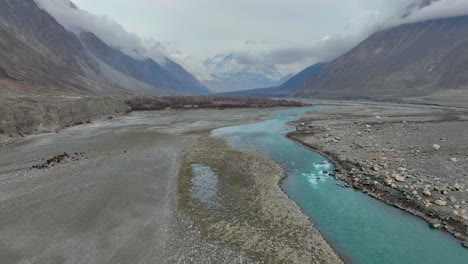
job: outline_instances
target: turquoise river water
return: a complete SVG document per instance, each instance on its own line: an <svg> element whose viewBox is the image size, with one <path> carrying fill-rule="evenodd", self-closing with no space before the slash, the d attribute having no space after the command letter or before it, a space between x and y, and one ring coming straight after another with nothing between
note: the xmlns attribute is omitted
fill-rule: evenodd
<svg viewBox="0 0 468 264"><path fill-rule="evenodd" d="M283 166L287 172L288 177L283 181L282 188L304 211L335 249L348 263L363 264L417 264L421 263L428 264L468 264L468 250L462 247L460 243L443 231L431 229L426 222L403 211L387 205L356 190L341 187L336 179L323 173L334 169L332 164L324 157L286 138L285 134L295 129L285 123L295 120L301 115L308 111L315 110L311 108L290 109L275 112L272 119L264 122L223 128L213 131L213 135L226 138L230 144L241 149L262 152Z"/></svg>

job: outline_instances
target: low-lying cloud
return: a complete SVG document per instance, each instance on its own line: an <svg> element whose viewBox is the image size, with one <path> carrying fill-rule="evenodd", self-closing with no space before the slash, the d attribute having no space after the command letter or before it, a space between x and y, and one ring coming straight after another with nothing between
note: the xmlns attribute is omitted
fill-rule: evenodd
<svg viewBox="0 0 468 264"><path fill-rule="evenodd" d="M327 62L345 53L376 31L404 24L463 15L468 15L468 0L348 0L347 7L358 7L358 11L351 12L351 17L342 30L319 40L314 43L304 43L286 40L280 44L256 31L244 41L239 40L238 49L233 48L234 44L230 46L231 51L224 51L224 53L233 53L236 57L236 61L240 64L253 65L272 64L278 66L285 74L297 72L305 67L317 62ZM200 79L207 79L211 75L204 67L201 59L195 60L182 54L176 54L166 46L154 39L146 39L130 32L113 20L105 16L94 15L78 9L71 8L69 0L34 0L42 7L50 13L60 23L70 31L77 33L84 31L92 32L109 45L135 58L144 58L149 57L160 63L164 63L167 56L186 67ZM255 22L263 23L272 17L277 18L284 5L278 2L272 6L271 13L266 12L256 13L257 10L250 10L254 14ZM316 6L327 5L321 1L309 0L296 2L295 7L287 3L288 10L311 8ZM162 8L174 5L173 1L166 2L154 0L153 4ZM219 19L211 22L211 15L217 12L211 11L201 17L211 23L218 23ZM255 8L261 6L263 2L270 3L270 1L255 1ZM312 32L322 25L314 24L309 26ZM344 0L329 0L334 4L341 5ZM224 4L216 1L216 6L231 5L235 6L231 2ZM330 21L323 21L324 24L337 21L330 15ZM231 32L226 32L225 36L219 35L220 39L229 37ZM300 28L301 33L306 34L307 28ZM286 16L285 23L295 17ZM295 30L301 26L296 24L291 30ZM252 36L258 36L259 39L248 39ZM184 1L175 2L186 5ZM267 26L271 28L270 22Z"/></svg>
<svg viewBox="0 0 468 264"><path fill-rule="evenodd" d="M341 55L347 52L373 33L380 30L405 24L464 15L468 15L468 1L464 0L415 0L409 4L395 1L394 12L384 16L380 13L371 13L371 15L376 15L379 19L370 19L368 24L359 28L347 25L342 32L332 35L307 46L289 47L272 49L267 52L254 53L250 52L238 52L237 61L242 64L261 64L265 63L285 66L290 65L300 65L305 63L326 62L332 60Z"/></svg>
<svg viewBox="0 0 468 264"><path fill-rule="evenodd" d="M387 25L393 26L410 23L420 22L430 20L452 17L467 15L468 13L468 1L464 0L420 0L413 4L409 9L407 14L403 17L397 18L387 22Z"/></svg>
<svg viewBox="0 0 468 264"><path fill-rule="evenodd" d="M79 9L69 0L34 0L37 4L51 15L63 26L68 30L77 34L81 32L92 32L108 45L119 50L132 57L138 59L152 58L159 63L165 63L165 59L164 48L161 43L153 39L144 39L137 35L129 32L123 28L123 26L108 17L104 16L95 15Z"/></svg>

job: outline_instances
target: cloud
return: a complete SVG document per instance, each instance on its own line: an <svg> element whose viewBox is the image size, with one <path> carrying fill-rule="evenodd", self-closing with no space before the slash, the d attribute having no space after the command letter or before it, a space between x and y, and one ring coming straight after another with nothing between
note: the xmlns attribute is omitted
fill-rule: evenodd
<svg viewBox="0 0 468 264"><path fill-rule="evenodd" d="M166 59L165 51L163 45L155 39L144 39L137 35L129 32L119 24L113 20L105 16L94 15L79 9L68 0L34 0L37 4L51 15L63 26L68 30L76 34L83 32L92 32L103 41L110 46L117 49L134 58L141 59L151 58L160 63L165 63Z"/></svg>
<svg viewBox="0 0 468 264"><path fill-rule="evenodd" d="M420 0L415 2L408 7L407 11L404 16L397 18L391 20L385 23L388 26L395 26L403 24L420 22L430 20L459 16L468 15L468 1L464 0Z"/></svg>
<svg viewBox="0 0 468 264"><path fill-rule="evenodd" d="M69 0L35 0L57 19L63 25L72 32L91 31L109 45L135 57L150 57L161 63L166 56L174 60L192 72L200 79L209 78L210 74L203 65L203 60L219 53L235 54L237 63L248 65L272 64L278 66L285 74L294 73L312 64L331 60L345 53L373 33L379 30L408 23L468 14L468 0L296 0L293 5L287 1L255 0L222 1L202 0L153 0L107 1L79 0L80 5L97 12L104 11L142 35L152 35L176 42L178 47L190 52L193 58L182 54L175 54L175 47L151 38L147 39L131 33L119 24L108 17L89 14L83 11L70 8Z"/></svg>
<svg viewBox="0 0 468 264"><path fill-rule="evenodd" d="M361 3L363 9L367 10L366 15L351 20L344 26L343 31L329 36L309 45L273 48L265 52L260 51L254 52L250 51L236 52L237 56L237 61L242 64L272 64L292 69L303 67L318 62L325 62L330 61L347 52L373 33L380 30L404 24L464 15L468 14L468 0L416 0L412 2L395 0L390 3L388 8L391 12L382 13L373 6L369 4L364 0ZM258 43L254 41L248 41L249 46Z"/></svg>

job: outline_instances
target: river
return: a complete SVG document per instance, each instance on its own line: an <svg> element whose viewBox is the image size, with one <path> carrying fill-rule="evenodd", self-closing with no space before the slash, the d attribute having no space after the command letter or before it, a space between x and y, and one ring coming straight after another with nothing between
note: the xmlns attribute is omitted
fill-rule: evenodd
<svg viewBox="0 0 468 264"><path fill-rule="evenodd" d="M421 219L384 203L353 189L341 187L338 180L324 172L334 170L333 164L324 157L300 145L285 137L286 133L293 131L294 127L288 126L287 123L296 119L306 112L322 106L308 108L292 109L278 111L273 114L273 119L258 123L221 128L213 131L213 135L227 139L230 144L238 148L251 151L258 151L265 154L280 164L287 171L287 177L282 184L283 189L304 211L340 255L349 263L370 264L389 264L393 263L404 264L431 263L435 264L468 263L468 250L462 247L459 242L446 233L440 230L431 229L427 223Z"/></svg>

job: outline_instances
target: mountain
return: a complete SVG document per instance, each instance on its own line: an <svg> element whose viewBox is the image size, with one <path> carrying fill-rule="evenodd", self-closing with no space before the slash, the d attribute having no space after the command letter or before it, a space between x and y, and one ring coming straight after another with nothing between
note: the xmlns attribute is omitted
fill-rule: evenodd
<svg viewBox="0 0 468 264"><path fill-rule="evenodd" d="M329 63L317 73L306 78L305 84L299 86L293 96L300 97L329 98L352 98L389 99L413 97L442 96L449 94L453 96L466 95L468 91L468 33L468 16L455 17L402 25L375 33L346 54Z"/></svg>
<svg viewBox="0 0 468 264"><path fill-rule="evenodd" d="M276 86L285 81L284 76L277 68L275 65L263 64L245 64L239 63L239 57L234 53L227 54L229 55L220 54L208 59L204 63L205 69L209 72L212 78L211 80L203 81L204 84L214 92L221 92L259 88Z"/></svg>
<svg viewBox="0 0 468 264"><path fill-rule="evenodd" d="M140 59L136 59L129 56L120 51L109 46L92 33L87 32L80 34L80 38L89 52L97 59L103 62L115 70L132 78L152 86L174 91L183 94L205 94L209 93L208 89L201 84L189 73L181 66L168 58L166 62L160 65L152 59L148 58Z"/></svg>
<svg viewBox="0 0 468 264"><path fill-rule="evenodd" d="M99 68L97 64L87 53L76 36L68 32L49 15L37 6L34 1L22 0L18 1L0 1L0 67L6 76L13 80L27 81L41 85L64 85L75 82L78 76L89 74L99 75Z"/></svg>
<svg viewBox="0 0 468 264"><path fill-rule="evenodd" d="M317 63L305 69L299 73L292 77L281 85L276 87L265 88L237 91L222 93L224 95L262 96L273 97L284 97L288 96L293 93L294 93L297 88L304 84L306 79L310 78L326 65L326 63Z"/></svg>
<svg viewBox="0 0 468 264"><path fill-rule="evenodd" d="M134 59L111 47L91 33L83 33L79 35L67 31L56 19L43 9L38 6L34 0L0 0L0 78L9 80L13 82L23 82L32 85L57 89L67 92L86 95L130 95L134 94L151 95L198 94L208 93L208 90L178 64L168 59L163 66L150 59ZM73 4L69 8L78 9Z"/></svg>

